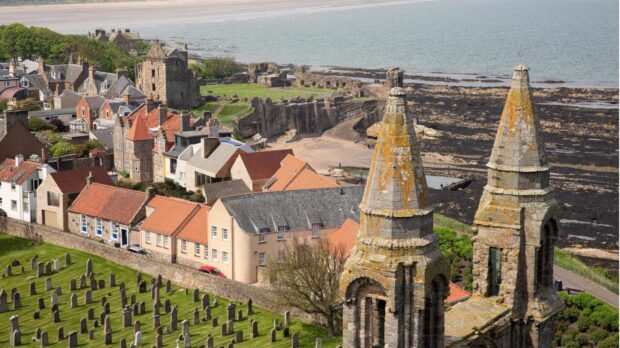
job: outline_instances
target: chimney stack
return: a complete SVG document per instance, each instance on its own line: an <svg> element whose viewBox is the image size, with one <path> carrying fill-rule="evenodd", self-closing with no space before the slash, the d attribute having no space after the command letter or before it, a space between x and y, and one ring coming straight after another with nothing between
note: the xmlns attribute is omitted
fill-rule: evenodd
<svg viewBox="0 0 620 348"><path fill-rule="evenodd" d="M156 193L154 187L150 186L146 188L145 193L145 198L147 201L154 197Z"/></svg>
<svg viewBox="0 0 620 348"><path fill-rule="evenodd" d="M86 184L87 186L91 185L94 181L94 177L91 170L90 172L89 170L89 173L87 177L86 178Z"/></svg>
<svg viewBox="0 0 620 348"><path fill-rule="evenodd" d="M167 108L165 105L161 105L158 107L158 111L159 125L163 125L163 123L167 120L167 116L168 112Z"/></svg>
<svg viewBox="0 0 620 348"><path fill-rule="evenodd" d="M190 129L190 114L186 112L183 112L181 115L181 130L182 132L189 131Z"/></svg>
<svg viewBox="0 0 620 348"><path fill-rule="evenodd" d="M22 154L19 154L15 156L15 167L19 167L24 161L24 158Z"/></svg>
<svg viewBox="0 0 620 348"><path fill-rule="evenodd" d="M219 122L216 117L211 117L207 122L206 126L207 126L208 133L210 138L219 138Z"/></svg>
<svg viewBox="0 0 620 348"><path fill-rule="evenodd" d="M202 150L202 157L205 158L209 157L216 149L220 144L219 138L214 138L206 137L201 139Z"/></svg>
<svg viewBox="0 0 620 348"><path fill-rule="evenodd" d="M16 75L16 62L13 60L12 59L9 63L8 69L8 73L9 77L15 77Z"/></svg>

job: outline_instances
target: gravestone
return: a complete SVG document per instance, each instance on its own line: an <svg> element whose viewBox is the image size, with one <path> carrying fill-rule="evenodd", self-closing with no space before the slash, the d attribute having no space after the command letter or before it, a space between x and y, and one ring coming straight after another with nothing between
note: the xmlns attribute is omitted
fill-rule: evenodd
<svg viewBox="0 0 620 348"><path fill-rule="evenodd" d="M190 322L187 320L183 320L182 323L182 335L184 336L189 333Z"/></svg>
<svg viewBox="0 0 620 348"><path fill-rule="evenodd" d="M140 304L140 314L144 314L146 311L145 307L146 305L144 301L141 301Z"/></svg>
<svg viewBox="0 0 620 348"><path fill-rule="evenodd" d="M130 302L132 305L136 303L136 295L134 294L133 293L130 297Z"/></svg>
<svg viewBox="0 0 620 348"><path fill-rule="evenodd" d="M204 310L205 314L205 321L211 320L211 307L208 305L207 305Z"/></svg>
<svg viewBox="0 0 620 348"><path fill-rule="evenodd" d="M200 302L200 293L198 289L194 289L193 292L193 301L196 302Z"/></svg>
<svg viewBox="0 0 620 348"><path fill-rule="evenodd" d="M38 320L36 319L40 319L40 312L41 311L37 310L33 312L33 319Z"/></svg>
<svg viewBox="0 0 620 348"><path fill-rule="evenodd" d="M34 282L30 282L29 288L30 292L29 290L30 297L31 296L36 294L36 283Z"/></svg>
<svg viewBox="0 0 620 348"><path fill-rule="evenodd" d="M109 279L110 287L115 287L116 285L116 278L114 273L112 273L111 275L110 273Z"/></svg>
<svg viewBox="0 0 620 348"><path fill-rule="evenodd" d="M91 290L86 290L85 293L85 304L87 305L92 303L92 294Z"/></svg>
<svg viewBox="0 0 620 348"><path fill-rule="evenodd" d="M34 256L31 261L31 268L32 270L36 270L38 266L37 267L38 263L38 257L36 256Z"/></svg>
<svg viewBox="0 0 620 348"><path fill-rule="evenodd" d="M134 324L134 333L136 333L140 331L141 331L141 324L139 320L136 320Z"/></svg>
<svg viewBox="0 0 620 348"><path fill-rule="evenodd" d="M285 327L289 327L290 325L291 316L290 311L285 311L284 316L284 325Z"/></svg>
<svg viewBox="0 0 620 348"><path fill-rule="evenodd" d="M233 334L234 332L234 322L233 320L229 320L228 322L227 320L228 334Z"/></svg>
<svg viewBox="0 0 620 348"><path fill-rule="evenodd" d="M93 275L91 273L91 277L89 279L89 285L90 289L94 291L97 290L97 282Z"/></svg>
<svg viewBox="0 0 620 348"><path fill-rule="evenodd" d="M77 281L75 279L71 279L70 284L70 290L73 291L77 290Z"/></svg>
<svg viewBox="0 0 620 348"><path fill-rule="evenodd" d="M60 295L58 296L62 295L62 291L61 287L56 287L55 292L56 290L57 295Z"/></svg>
<svg viewBox="0 0 620 348"><path fill-rule="evenodd" d="M48 333L45 331L41 333L40 341L41 347L45 347L49 345L49 342Z"/></svg>
<svg viewBox="0 0 620 348"><path fill-rule="evenodd" d="M45 274L44 268L44 264L42 262L38 262L40 263L37 263L37 276L40 277L44 276Z"/></svg>
<svg viewBox="0 0 620 348"><path fill-rule="evenodd" d="M213 327L217 327L218 325L218 317L214 317L212 321L212 323Z"/></svg>
<svg viewBox="0 0 620 348"><path fill-rule="evenodd" d="M286 338L288 338L290 335L290 331L289 327L284 327L282 331L283 332L283 336Z"/></svg>
<svg viewBox="0 0 620 348"><path fill-rule="evenodd" d="M299 337L298 333L294 333L292 334L291 347L294 348L298 348L299 346Z"/></svg>
<svg viewBox="0 0 620 348"><path fill-rule="evenodd" d="M192 320L193 325L198 325L200 322L200 311L199 313L198 308L195 308L193 314L193 322Z"/></svg>
<svg viewBox="0 0 620 348"><path fill-rule="evenodd" d="M204 294L201 299L202 309L204 310L208 305L209 307L209 298L208 294Z"/></svg>
<svg viewBox="0 0 620 348"><path fill-rule="evenodd" d="M80 333L84 334L88 332L88 323L86 319L82 318L80 321Z"/></svg>
<svg viewBox="0 0 620 348"><path fill-rule="evenodd" d="M90 329L88 333L88 336L89 340L93 340L95 337L95 331L94 329Z"/></svg>
<svg viewBox="0 0 620 348"><path fill-rule="evenodd" d="M214 296L213 304L212 307L217 307L218 303L218 300L216 296Z"/></svg>
<svg viewBox="0 0 620 348"><path fill-rule="evenodd" d="M171 309L171 303L169 299L166 299L164 302L164 311L165 313L169 313Z"/></svg>
<svg viewBox="0 0 620 348"><path fill-rule="evenodd" d="M166 280L166 293L169 294L172 290L171 282L168 278L168 280Z"/></svg>
<svg viewBox="0 0 620 348"><path fill-rule="evenodd" d="M12 267L10 264L8 265L7 266L5 274L7 277L12 276Z"/></svg>
<svg viewBox="0 0 620 348"><path fill-rule="evenodd" d="M95 319L94 308L90 307L92 308L89 308L87 314L88 320L93 320Z"/></svg>
<svg viewBox="0 0 620 348"><path fill-rule="evenodd" d="M221 334L222 336L226 336L227 335L229 331L228 330L227 324L225 323L224 322L221 326Z"/></svg>
<svg viewBox="0 0 620 348"><path fill-rule="evenodd" d="M152 311L154 315L155 314L160 315L160 307L159 302L154 302L156 303L153 303Z"/></svg>
<svg viewBox="0 0 620 348"><path fill-rule="evenodd" d="M53 262L54 271L59 271L61 269L61 265L60 261L59 261L56 259L54 259Z"/></svg>
<svg viewBox="0 0 620 348"><path fill-rule="evenodd" d="M76 348L78 344L78 337L77 332L73 331L70 331L68 335L68 348Z"/></svg>
<svg viewBox="0 0 620 348"><path fill-rule="evenodd" d="M63 327L59 327L57 331L57 341L65 340L64 339L64 329Z"/></svg>
<svg viewBox="0 0 620 348"><path fill-rule="evenodd" d="M66 266L72 265L71 264L71 255L67 253L65 255L65 262Z"/></svg>
<svg viewBox="0 0 620 348"><path fill-rule="evenodd" d="M14 315L9 318L10 324L10 332L19 331L19 317L18 315Z"/></svg>
<svg viewBox="0 0 620 348"><path fill-rule="evenodd" d="M87 276L91 276L89 275L93 274L93 264L91 259L88 259L86 262L86 270L85 275Z"/></svg>
<svg viewBox="0 0 620 348"><path fill-rule="evenodd" d="M251 298L247 300L247 315L249 316L254 314L253 309L253 302Z"/></svg>
<svg viewBox="0 0 620 348"><path fill-rule="evenodd" d="M106 314L110 314L111 312L110 307L110 303L108 302L106 302L103 307L104 311Z"/></svg>
<svg viewBox="0 0 620 348"><path fill-rule="evenodd" d="M99 320L95 319L93 322L93 328L98 328L99 326Z"/></svg>
<svg viewBox="0 0 620 348"><path fill-rule="evenodd" d="M188 333L183 336L184 348L191 348L191 338L189 334L190 333Z"/></svg>
<svg viewBox="0 0 620 348"><path fill-rule="evenodd" d="M136 276L136 284L139 285L141 284L143 280L142 275L139 271Z"/></svg>
<svg viewBox="0 0 620 348"><path fill-rule="evenodd" d="M132 312L133 310L134 315L138 315L140 314L139 309L139 305L136 303L134 303L132 307Z"/></svg>
<svg viewBox="0 0 620 348"><path fill-rule="evenodd" d="M237 321L239 321L243 320L243 311L241 310L239 310L237 314Z"/></svg>
<svg viewBox="0 0 620 348"><path fill-rule="evenodd" d="M58 296L56 292L57 291L53 291L50 297L50 305L53 306L57 305L58 301Z"/></svg>
<svg viewBox="0 0 620 348"><path fill-rule="evenodd" d="M59 310L55 310L54 312L53 310L53 319L54 323L59 323L60 321L60 315Z"/></svg>
<svg viewBox="0 0 620 348"><path fill-rule="evenodd" d="M176 305L174 305L170 313L170 319L171 329L174 331L178 330L177 329L177 322L178 310Z"/></svg>
<svg viewBox="0 0 620 348"><path fill-rule="evenodd" d="M276 330L272 328L270 334L270 342L276 342Z"/></svg>
<svg viewBox="0 0 620 348"><path fill-rule="evenodd" d="M156 348L160 348L163 347L163 335L161 334L157 334L156 337L156 342L155 346Z"/></svg>
<svg viewBox="0 0 620 348"><path fill-rule="evenodd" d="M76 308L78 305L78 300L77 296L75 292L73 292L70 297L70 304L71 308Z"/></svg>
<svg viewBox="0 0 620 348"><path fill-rule="evenodd" d="M237 343L239 343L243 341L243 330L240 330L236 332L236 336L235 341Z"/></svg>
<svg viewBox="0 0 620 348"><path fill-rule="evenodd" d="M144 293L148 290L145 289L147 289L147 285L145 281L141 281L139 284L139 293Z"/></svg>
<svg viewBox="0 0 620 348"><path fill-rule="evenodd" d="M256 321L252 321L251 326L251 338L255 338L258 337L259 333L258 332L258 323Z"/></svg>
<svg viewBox="0 0 620 348"><path fill-rule="evenodd" d="M227 306L227 321L234 321L236 312L236 308L235 304L231 302Z"/></svg>
<svg viewBox="0 0 620 348"><path fill-rule="evenodd" d="M9 310L8 306L7 295L6 291L3 289L1 290L0 291L0 313L3 313L8 311Z"/></svg>
<svg viewBox="0 0 620 348"><path fill-rule="evenodd" d="M213 348L214 346L214 344L213 337L209 336L207 338L207 348Z"/></svg>
<svg viewBox="0 0 620 348"><path fill-rule="evenodd" d="M38 301L38 308L40 309L44 309L45 307L44 300L43 298L39 298Z"/></svg>
<svg viewBox="0 0 620 348"><path fill-rule="evenodd" d="M322 348L322 341L320 337L317 337L315 341L315 348Z"/></svg>
<svg viewBox="0 0 620 348"><path fill-rule="evenodd" d="M47 277L45 283L45 289L46 291L50 291L53 290L52 279L51 277Z"/></svg>
<svg viewBox="0 0 620 348"><path fill-rule="evenodd" d="M87 279L85 275L81 275L80 278L80 289L82 289L86 287L86 281Z"/></svg>
<svg viewBox="0 0 620 348"><path fill-rule="evenodd" d="M111 321L109 316L106 316L104 322L103 328L104 334L104 342L107 346L108 345L112 343L112 332Z"/></svg>
<svg viewBox="0 0 620 348"><path fill-rule="evenodd" d="M20 308L21 306L21 296L19 292L15 292L13 295L13 309L16 310Z"/></svg>
<svg viewBox="0 0 620 348"><path fill-rule="evenodd" d="M142 332L140 331L136 331L134 335L134 346L136 347L141 346L142 342Z"/></svg>
<svg viewBox="0 0 620 348"><path fill-rule="evenodd" d="M104 279L100 279L99 281L98 279L98 288L100 289L104 289L105 287L105 281Z"/></svg>
<svg viewBox="0 0 620 348"><path fill-rule="evenodd" d="M124 327L128 327L132 326L132 310L130 309L125 309L123 312L123 325Z"/></svg>
<svg viewBox="0 0 620 348"><path fill-rule="evenodd" d="M124 282L121 282L119 285L119 291L126 291L126 287Z"/></svg>
<svg viewBox="0 0 620 348"><path fill-rule="evenodd" d="M158 327L161 325L160 319L160 315L154 315L152 316L153 322L153 327L157 328Z"/></svg>
<svg viewBox="0 0 620 348"><path fill-rule="evenodd" d="M52 264L49 262L48 261L45 265L45 274L48 275L52 274Z"/></svg>
<svg viewBox="0 0 620 348"><path fill-rule="evenodd" d="M11 336L10 341L11 346L20 346L21 344L21 334L19 330L14 330L16 331L13 331Z"/></svg>

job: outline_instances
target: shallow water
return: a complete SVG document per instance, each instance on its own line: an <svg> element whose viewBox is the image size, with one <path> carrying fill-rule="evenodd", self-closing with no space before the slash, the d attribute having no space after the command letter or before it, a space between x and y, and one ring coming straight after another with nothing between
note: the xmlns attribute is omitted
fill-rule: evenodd
<svg viewBox="0 0 620 348"><path fill-rule="evenodd" d="M372 68L398 66L410 73L469 73L505 77L517 62L530 66L533 79L540 80L550 79L567 81L575 85L618 86L618 0L437 0L428 2L339 9L318 9L302 12L294 11L271 15L260 15L208 18L181 25L160 27L136 23L137 29L145 36L188 42L192 51L209 56L233 56L244 62L271 60L284 63Z"/></svg>

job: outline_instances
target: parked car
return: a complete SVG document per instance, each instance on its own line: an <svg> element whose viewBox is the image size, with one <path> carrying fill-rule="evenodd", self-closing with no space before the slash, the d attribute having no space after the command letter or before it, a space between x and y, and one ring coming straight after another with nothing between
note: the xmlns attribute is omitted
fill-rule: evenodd
<svg viewBox="0 0 620 348"><path fill-rule="evenodd" d="M219 278L226 278L225 276L221 271L214 267L205 265L200 267L199 270L201 272L207 273L215 276Z"/></svg>
<svg viewBox="0 0 620 348"><path fill-rule="evenodd" d="M128 247L128 250L133 253L141 255L148 257L152 257L151 256L145 249L141 247L136 245L133 245Z"/></svg>

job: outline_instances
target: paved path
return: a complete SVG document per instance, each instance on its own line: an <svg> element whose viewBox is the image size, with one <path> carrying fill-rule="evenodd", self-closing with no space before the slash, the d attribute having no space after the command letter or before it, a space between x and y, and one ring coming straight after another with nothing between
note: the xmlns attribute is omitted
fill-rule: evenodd
<svg viewBox="0 0 620 348"><path fill-rule="evenodd" d="M618 309L619 296L606 288L583 277L558 266L554 264L554 276L556 280L562 280L564 288L569 288L582 290L586 291L594 296Z"/></svg>

